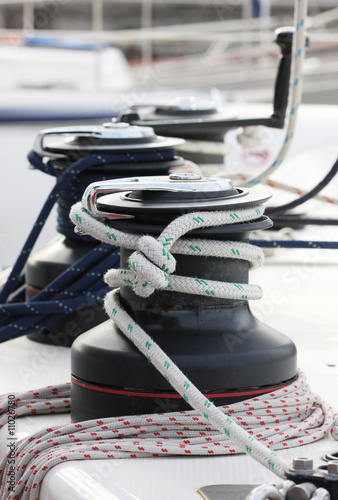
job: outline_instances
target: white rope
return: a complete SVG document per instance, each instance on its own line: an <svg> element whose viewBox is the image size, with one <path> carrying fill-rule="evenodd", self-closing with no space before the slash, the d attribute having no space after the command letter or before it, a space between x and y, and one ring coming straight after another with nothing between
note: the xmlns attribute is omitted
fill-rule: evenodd
<svg viewBox="0 0 338 500"><path fill-rule="evenodd" d="M197 456L222 455L245 452L283 478L287 464L277 456L276 450L310 443L325 436L330 430L336 438L336 412L323 402L320 397L312 393L302 372L298 372L298 377L294 382L273 392L230 405L217 408L202 394L168 357L126 312L119 303L119 290L114 290L107 295L105 303L107 311L120 329L147 357L181 395L196 411L108 418L93 420L44 429L18 442L15 450L16 482L11 490L8 484L12 451L0 461L0 500L38 500L42 481L50 469L66 461L164 456L168 455ZM257 208L225 213L191 214L177 219L165 229L158 239L125 233L116 230L93 218L78 204L73 207L71 217L79 229L108 242L123 244L129 248L139 248L130 261L131 270L122 270L123 286L134 286L138 273L132 268L139 265L136 257L142 253L152 259L151 265L170 276L170 283L174 284L175 259L169 251L177 250L181 253L207 256L210 250L215 256L247 259L256 266L263 259L256 249L242 243L204 241L180 238L184 230L188 231L195 227L245 220L261 215L261 210ZM0 398L0 427L7 424L10 404L10 415L19 416L70 411L70 385L65 384L16 395L5 395ZM171 228L176 236L171 238ZM109 270L107 280L111 279Z"/></svg>
<svg viewBox="0 0 338 500"><path fill-rule="evenodd" d="M16 469L16 484L13 490L9 491L7 482L10 465L9 456L4 456L0 462L0 500L9 500L14 498L22 500L38 500L40 488L45 475L58 464L76 460L106 460L126 458L164 456L195 456L228 455L244 452L226 433L211 429L209 422L195 411L108 418L80 422L44 429L22 440L17 443L15 463ZM293 383L274 392L219 408L224 415L231 415L232 420L246 432L264 445L276 450L306 444L323 437L333 425L333 411L323 403L320 397L311 392L303 373L299 372L297 380ZM47 408L54 414L56 405L63 401L64 411L69 411L70 384L66 384L15 395L17 411L16 416L45 413ZM0 398L0 414L4 424L8 418L8 395Z"/></svg>
<svg viewBox="0 0 338 500"><path fill-rule="evenodd" d="M285 471L288 464L280 459L274 451L268 448L261 443L254 437L241 427L232 419L226 415L201 393L192 382L188 379L162 350L130 316L121 306L118 299L119 290L115 290L107 295L105 301L105 305L106 311L120 329L147 358L185 400L189 404L202 415L206 422L207 422L220 432L221 435L226 436L232 441L238 445L240 450L248 453L259 462L274 472L280 477L285 477Z"/></svg>
<svg viewBox="0 0 338 500"><path fill-rule="evenodd" d="M295 13L294 17L295 35L292 48L291 82L289 94L289 114L287 127L284 142L274 162L257 175L251 177L241 184L244 185L254 185L265 180L269 176L282 164L289 150L294 133L298 109L300 105L302 93L303 81L303 77L302 70L306 47L306 21L308 5L308 0L295 0Z"/></svg>
<svg viewBox="0 0 338 500"><path fill-rule="evenodd" d="M291 83L289 97L289 115L285 138L282 146L274 162L257 175L251 177L241 184L244 185L254 185L264 180L276 170L277 170L284 160L289 150L294 133L298 109L300 105L302 93L303 81L303 77L302 70L306 47L306 30L305 26L306 22L308 4L308 0L295 0L295 7L294 23L295 29L295 36L292 49Z"/></svg>
<svg viewBox="0 0 338 500"><path fill-rule="evenodd" d="M264 255L261 249L252 245L241 242L194 239L180 239L181 236L197 228L239 223L261 217L264 212L263 205L231 211L213 212L198 212L187 214L177 218L168 225L157 240L149 236L133 235L120 231L105 224L94 218L78 203L72 207L70 216L79 231L87 233L104 242L116 244L125 248L139 249L130 256L129 263L130 269L110 270L105 277L107 283L113 287L127 285L131 286L138 295L145 297L150 295L156 289L165 289L172 291L211 296L220 298L254 300L261 298L262 290L260 286L241 283L229 283L170 275L175 269L175 260L170 251L187 255L212 256L247 260L253 268L263 264Z"/></svg>
<svg viewBox="0 0 338 500"><path fill-rule="evenodd" d="M308 0L295 0L294 20L295 34L292 46L291 82L289 89L288 115L285 136L283 143L273 163L257 174L238 178L238 185L243 186L253 185L263 182L275 172L285 160L293 139L298 111L301 102L303 83L303 76L302 71L306 48L306 24L308 4ZM189 141L186 148L187 151L195 151L205 154L227 154L231 153L231 149L229 145L221 143L217 143L209 144L208 141ZM264 128L260 127L245 127L239 137L239 142L246 148L251 148L255 149L258 145L258 140L264 140L263 132ZM217 165L208 165L208 168L217 167ZM202 169L206 166L201 165ZM219 171L216 175L220 176ZM184 144L181 148L185 148ZM226 168L223 164L222 168Z"/></svg>
<svg viewBox="0 0 338 500"><path fill-rule="evenodd" d="M175 269L175 261L173 255L168 251L177 248L184 252L186 248L185 240L181 248L178 243L184 234L196 228L238 223L260 217L264 211L262 206L233 211L192 213L177 218L168 225L156 240L149 236L136 236L133 240L134 247L139 249L130 256L129 269L109 270L104 278L112 286L130 286L140 296L147 296L155 289L166 289L188 293L204 294L216 297L230 297L237 299L259 298L261 291L259 287L253 288L246 284L236 284L206 281L196 278L180 277L172 275ZM276 452L266 446L227 415L204 396L161 349L121 306L119 300L119 289L107 294L105 301L106 311L120 329L160 372L189 404L202 415L204 420L218 430L224 438L228 438L238 446L238 450L244 451L283 478L287 464L277 456ZM87 233L96 238L131 248L131 235L111 228L93 217L78 203L72 209L70 216L79 231ZM324 410L329 416L328 422L334 421L330 410L320 407L310 411L315 422L319 420ZM246 247L251 262L255 261L252 254L256 254L256 262L262 262L262 252L253 247L251 254ZM237 258L236 243L227 241L226 245L234 246L234 252L228 253L228 258ZM214 248L214 241L204 240L204 253L208 255L208 248ZM277 444L284 439L283 435L271 437L271 444ZM195 252L196 240L189 240L189 250ZM309 406L303 416L309 418ZM298 431L289 431L293 438ZM201 239L198 244L202 244Z"/></svg>

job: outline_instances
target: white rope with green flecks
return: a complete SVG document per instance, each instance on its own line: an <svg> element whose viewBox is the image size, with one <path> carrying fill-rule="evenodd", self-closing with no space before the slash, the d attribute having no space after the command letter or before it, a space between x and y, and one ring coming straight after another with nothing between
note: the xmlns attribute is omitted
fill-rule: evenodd
<svg viewBox="0 0 338 500"><path fill-rule="evenodd" d="M196 253L196 245L200 249L199 254L210 255L208 248L215 248L214 241L189 239L185 241L179 238L193 229L242 222L259 218L265 209L261 206L218 212L202 212L183 215L170 223L157 239L150 236L133 235L112 228L91 215L79 203L72 208L70 216L78 231L87 233L98 239L129 248L138 248L129 258L129 269L109 270L105 277L106 281L113 287L121 285L132 287L137 294L144 296L150 295L154 289L164 289L238 299L257 298L261 295L261 289L253 285L213 282L192 278L173 276L176 261L169 250L192 254ZM131 317L123 308L119 301L119 288L107 294L105 301L106 311L120 329L160 372L191 406L202 414L204 419L239 446L244 451L281 477L283 477L287 464L282 461L273 450L269 449L232 420L203 395L152 339ZM235 242L224 242L224 250L228 258L237 258L241 253L240 249L245 248L247 258L250 254L250 262L256 265L263 260L262 251L252 246Z"/></svg>
<svg viewBox="0 0 338 500"><path fill-rule="evenodd" d="M264 212L264 206L245 208L234 211L210 212L198 212L181 216L174 220L162 233L157 240L149 236L126 233L111 227L92 216L78 203L72 208L70 216L78 231L86 233L101 241L130 249L138 249L129 258L129 269L113 269L108 272L105 278L108 284L113 287L120 286L131 286L137 294L144 297L148 296L156 289L211 296L216 298L253 300L261 298L262 290L260 286L243 283L227 283L209 280L173 275L176 263L175 259L169 250L176 254L207 256L238 259L248 261L252 269L259 266L263 263L263 253L261 249L252 245L242 242L207 240L192 238L181 238L185 233L198 228L240 223L261 217Z"/></svg>
<svg viewBox="0 0 338 500"><path fill-rule="evenodd" d="M182 372L153 340L131 317L123 308L119 301L119 288L107 294L105 301L105 306L107 314L112 318L117 326L129 339L147 358L172 386L185 400L189 404L202 415L205 420L222 434L240 447L243 451L247 453L281 477L285 477L285 471L288 464L280 459L275 451L268 448L242 428L232 419L226 415L201 393L197 388Z"/></svg>

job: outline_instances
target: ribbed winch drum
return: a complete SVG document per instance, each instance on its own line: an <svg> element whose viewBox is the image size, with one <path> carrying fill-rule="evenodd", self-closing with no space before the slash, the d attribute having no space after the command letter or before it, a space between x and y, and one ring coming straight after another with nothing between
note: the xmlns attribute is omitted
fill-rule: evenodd
<svg viewBox="0 0 338 500"><path fill-rule="evenodd" d="M292 381L297 376L296 346L287 337L259 321L252 315L247 300L234 300L162 290L156 291L146 298L138 296L130 286L120 286L120 302L123 307L197 387L217 405L224 405L271 391ZM120 331L112 321L108 320L77 338L72 347L72 420L77 421L102 417L183 410L190 407L162 376ZM88 187L83 199L84 208L113 228L126 232L158 236L170 222L185 213L230 210L258 206L269 198L267 192L235 188L230 180L205 178L195 174L178 174L167 177L128 179ZM246 260L174 254L176 261L175 274L206 280L248 284L249 264ZM213 240L246 242L252 230L270 228L271 220L257 211L257 217L246 222L203 228L189 232L183 237ZM121 268L128 268L128 261L132 251L121 248Z"/></svg>
<svg viewBox="0 0 338 500"><path fill-rule="evenodd" d="M26 300L31 299L74 263L97 247L99 242L90 237L80 238L74 231L74 227L69 219L69 211L72 204L81 199L84 190L90 182L139 175L162 175L176 169L187 168L185 160L176 155L176 147L184 142L182 139L157 136L151 127L143 127L120 123L107 122L102 125L63 127L43 130L36 138L33 150L35 160L42 161L59 176L72 164L77 165L90 160L93 165L78 174L74 174L74 179L58 199L58 221L57 230L60 234L42 249L30 255L26 267ZM83 306L73 313L68 314L46 327L29 335L30 339L40 342L66 346L70 346L76 337L83 332L104 321L106 317L100 300L88 307L88 300L84 294ZM111 267L119 263L118 254L111 257Z"/></svg>

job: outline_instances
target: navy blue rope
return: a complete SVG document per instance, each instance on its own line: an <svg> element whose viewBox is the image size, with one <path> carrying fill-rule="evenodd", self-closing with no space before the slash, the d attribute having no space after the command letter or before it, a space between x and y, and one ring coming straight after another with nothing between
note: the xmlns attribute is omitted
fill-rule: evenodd
<svg viewBox="0 0 338 500"><path fill-rule="evenodd" d="M74 227L69 218L69 213L72 205L81 200L82 195L88 185L94 181L111 179L117 177L107 174L95 172L95 168L90 170L90 165L84 171L76 172L76 167L77 161L71 166L75 167L75 172L67 184L67 188L62 191L57 200L57 232L74 239L79 237L74 234ZM157 151L150 151L134 153L100 154L96 155L98 161L95 166L96 168L104 167L109 169L110 165L130 163L136 164L141 163L150 163L169 160L174 158L176 151L171 149ZM49 174L56 176L60 176L60 169L54 168L49 164L44 164L39 156L35 155L29 158L32 165L36 168ZM94 241L92 237L88 236L81 236L81 241ZM80 163L86 158L82 158Z"/></svg>
<svg viewBox="0 0 338 500"><path fill-rule="evenodd" d="M22 272L34 245L54 205L58 202L58 223L57 230L66 236L77 238L72 224L69 220L69 212L72 205L81 198L84 190L91 182L107 179L102 168L111 164L155 162L173 159L177 151L170 149L161 151L150 151L137 153L101 154L94 154L78 159L65 169L57 168L50 160L46 163L33 151L28 154L28 160L34 167L47 174L56 177L56 183L47 198L17 259L5 284L0 290L0 342L39 330L61 319L66 315L84 307L88 307L100 301L108 291L108 287L103 281L102 276L107 269L119 266L119 249L106 244L98 244L93 249L62 273L56 279L27 302L24 302L24 291L22 287L24 283L24 276ZM110 179L115 178L108 174Z"/></svg>
<svg viewBox="0 0 338 500"><path fill-rule="evenodd" d="M175 150L165 150L134 154L93 154L79 159L63 170L50 161L46 163L34 152L29 152L28 159L34 167L56 178L56 184L50 192L17 259L6 283L0 291L0 342L36 331L40 330L74 312L100 302L109 289L102 279L105 270L119 266L119 250L106 244L97 244L94 248L75 263L69 267L29 301L24 302L24 276L22 272L32 249L54 204L58 201L58 231L75 239L73 225L68 222L68 214L71 206L82 197L82 193L89 183L105 178L103 166L116 163L149 162L173 159ZM262 247L285 248L338 248L338 242L274 240L270 241L252 239L252 243ZM96 167L100 172L95 172Z"/></svg>
<svg viewBox="0 0 338 500"><path fill-rule="evenodd" d="M250 239L249 242L254 245L258 246L262 248L287 248L310 249L338 249L338 242L334 241L327 241L305 240L272 240L254 239Z"/></svg>
<svg viewBox="0 0 338 500"><path fill-rule="evenodd" d="M91 167L104 163L103 159L98 158L98 155L91 155L77 161L69 166L64 172L58 173L53 171L53 175L58 177L57 182L51 191L46 200L21 251L13 267L10 275L6 283L0 292L0 304L5 303L10 295L16 288L20 274L45 223L55 203L59 197L61 192L65 189L74 176L78 175L83 171ZM44 164L41 158L34 152L28 153L28 159L33 166L49 174L52 172L50 166Z"/></svg>
<svg viewBox="0 0 338 500"><path fill-rule="evenodd" d="M298 225L302 226L307 225L334 226L338 226L338 219L324 218L305 217L295 214L286 214L283 216L275 216L271 217L275 226L275 224L286 226L286 227L291 226Z"/></svg>
<svg viewBox="0 0 338 500"><path fill-rule="evenodd" d="M1 342L41 329L71 313L78 309L90 306L102 300L108 289L102 279L102 275L107 269L119 266L119 256L117 251L107 244L100 244L67 269L28 302L3 304L0 305L0 314L5 315L6 321L0 323L0 338Z"/></svg>

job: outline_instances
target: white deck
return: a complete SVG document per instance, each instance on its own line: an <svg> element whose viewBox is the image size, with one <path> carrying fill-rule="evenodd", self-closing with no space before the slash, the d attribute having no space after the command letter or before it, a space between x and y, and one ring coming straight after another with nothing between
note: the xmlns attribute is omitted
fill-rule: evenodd
<svg viewBox="0 0 338 500"><path fill-rule="evenodd" d="M305 372L313 390L338 409L338 317L337 300L338 250L276 250L272 256L267 258L263 267L251 274L251 282L261 285L264 291L264 298L255 304L251 303L252 309L260 319L292 338L297 345L299 365ZM132 497L121 493L121 487L142 500L174 499L181 500L199 500L197 489L207 484L226 483L256 483L277 481L275 476L248 456L231 457L142 459L138 460L69 462L58 466L48 473L42 487L40 500L71 499L127 499ZM305 188L309 188L327 172L337 157L337 131L338 109L334 107L319 107L303 106L300 112L299 124L290 156L278 177ZM70 381L70 350L63 348L40 345L23 338L0 345L0 393L14 392ZM17 436L22 437L54 422L69 422L69 416L38 417L17 419ZM283 458L310 455L318 450L338 450L338 444L329 437L310 445L281 452ZM337 227L321 229L314 227L299 234L299 238L337 240ZM306 207L317 211L316 215L338 216L337 207L327 206L318 202L312 202ZM24 139L28 149L32 142L38 127L28 133ZM6 174L12 179L18 178L9 162L7 155ZM13 210L13 220L24 220L21 211L16 206ZM6 428L0 434L0 445L4 451L6 436ZM326 192L333 193L338 183L335 179ZM20 138L21 125L10 130ZM1 225L7 220L6 211L1 211ZM39 176L43 174L29 172L29 176ZM0 186L12 186L11 180ZM26 197L25 193L20 193L21 201Z"/></svg>

